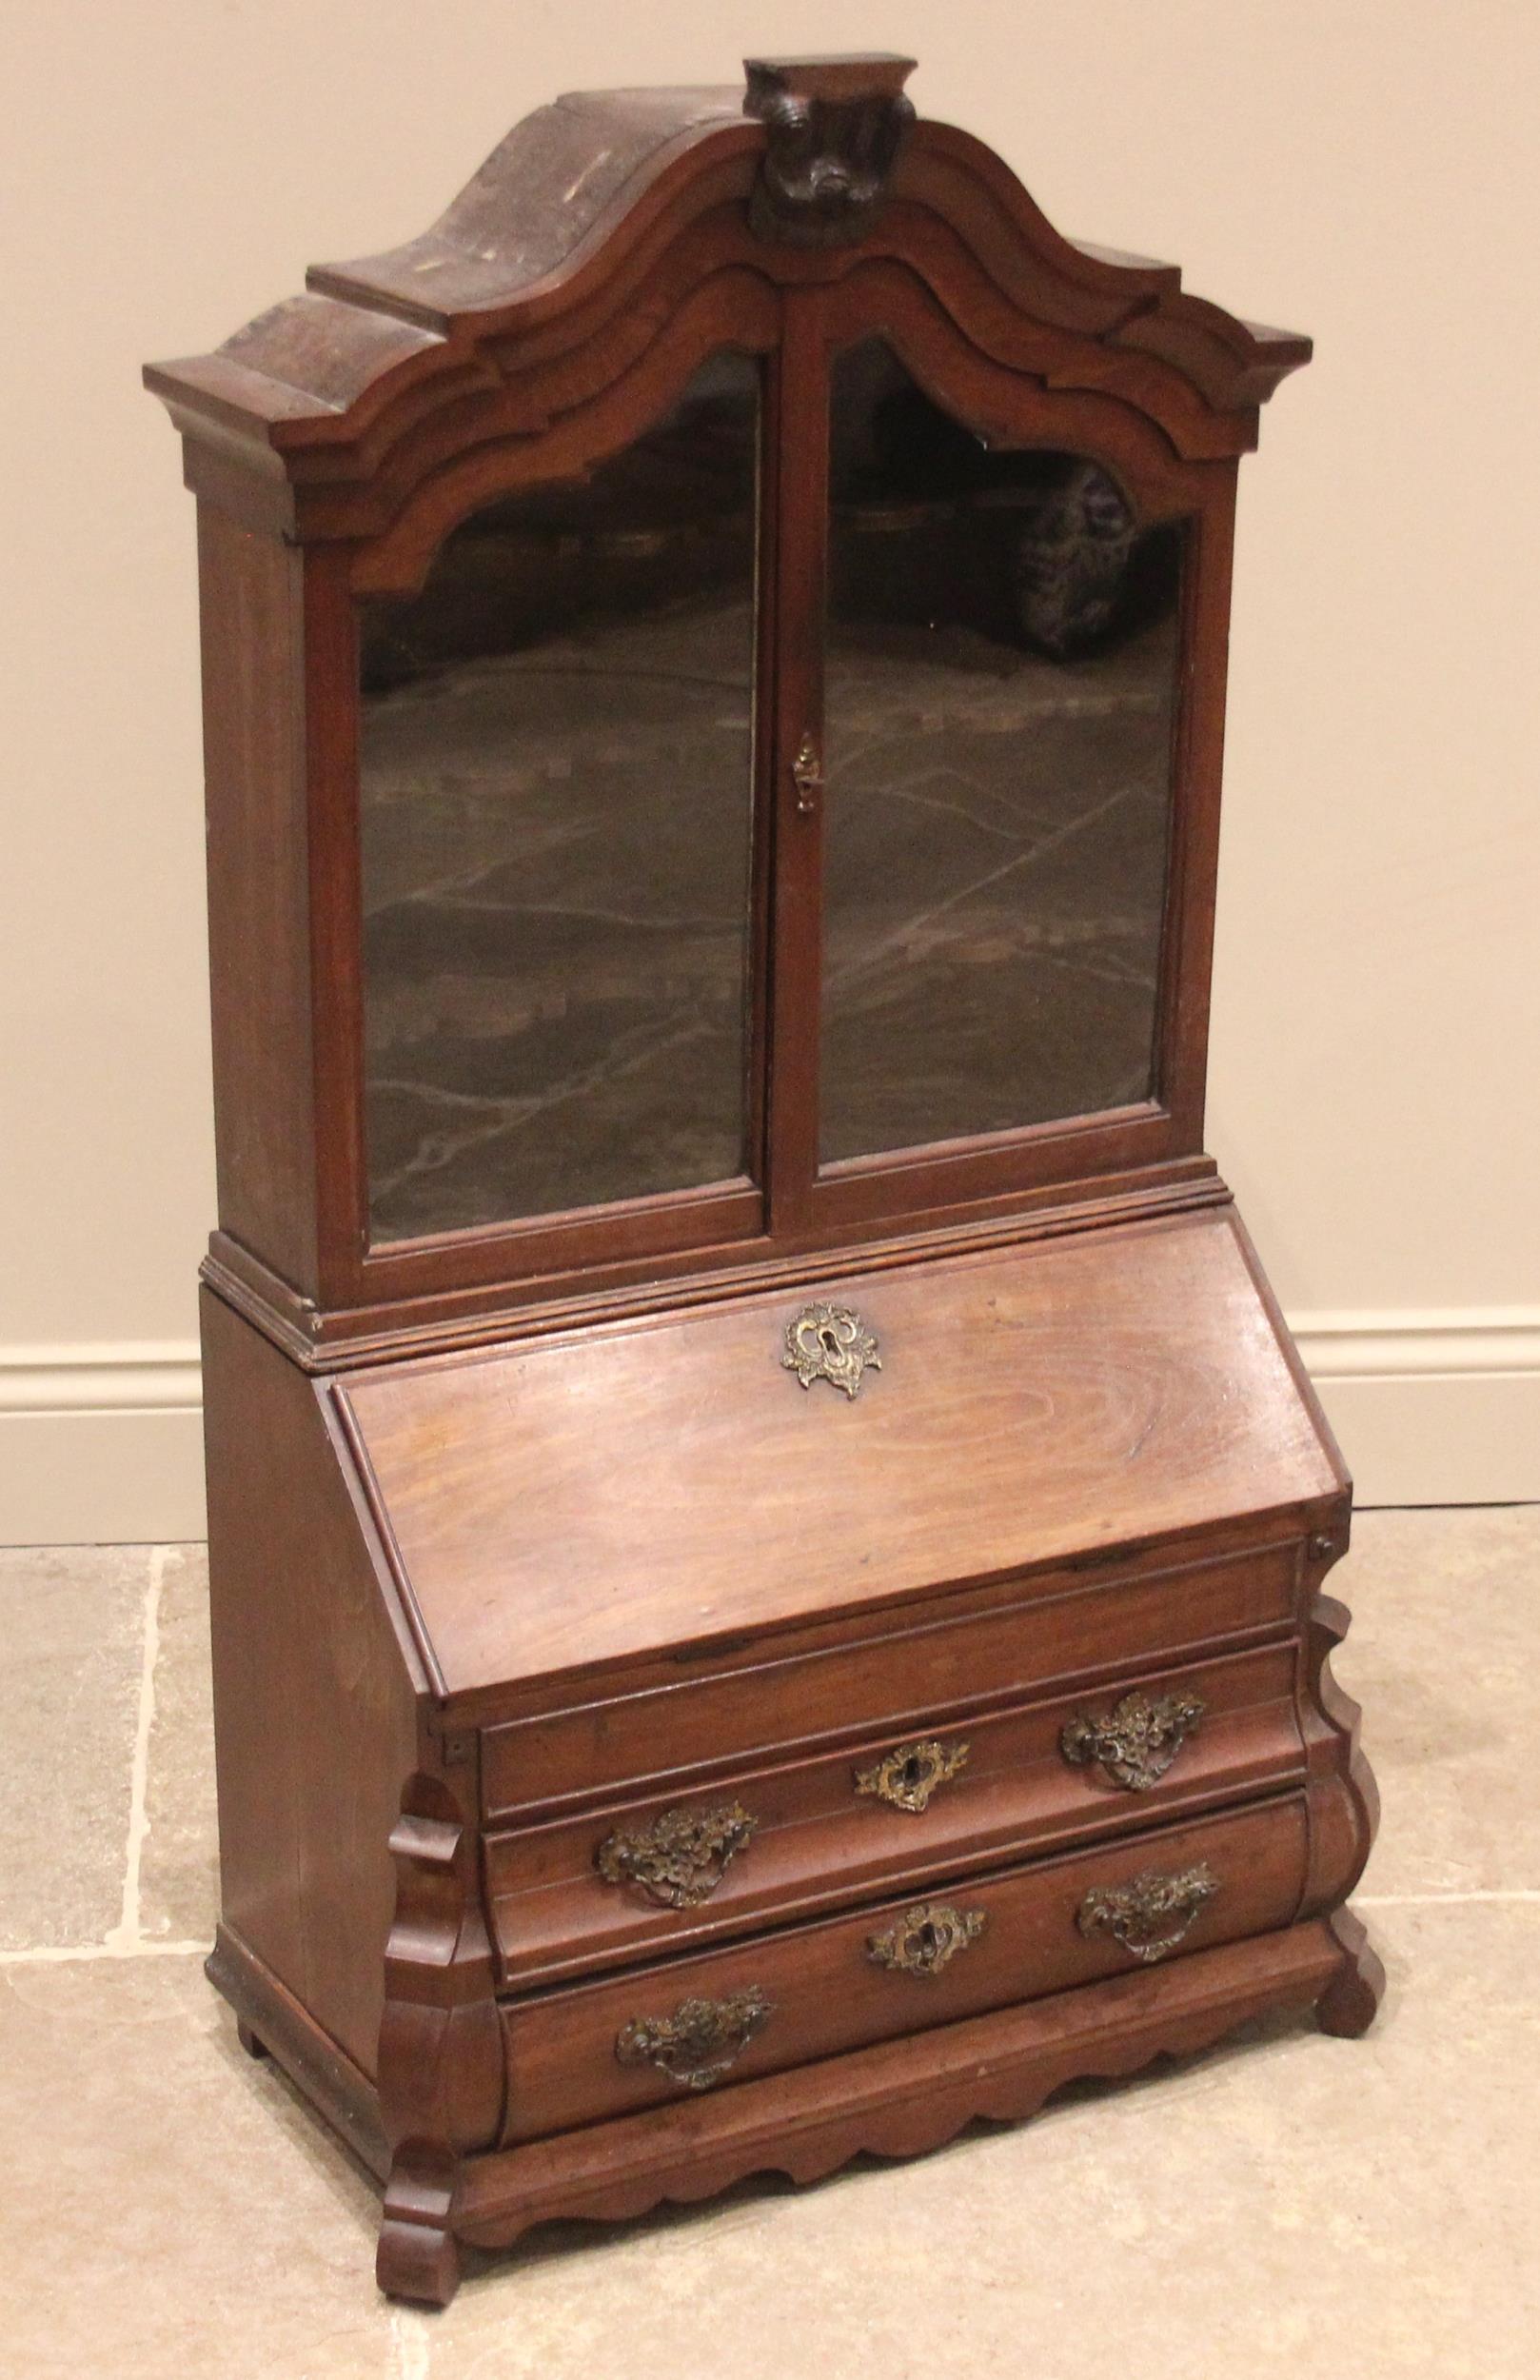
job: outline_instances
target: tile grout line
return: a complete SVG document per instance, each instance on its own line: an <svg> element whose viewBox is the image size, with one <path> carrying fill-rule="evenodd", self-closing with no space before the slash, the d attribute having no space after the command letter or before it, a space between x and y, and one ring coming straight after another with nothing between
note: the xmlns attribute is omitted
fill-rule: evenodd
<svg viewBox="0 0 1540 2380"><path fill-rule="evenodd" d="M178 1547L163 1545L150 1548L149 1573L145 1591L140 1686L130 1774L130 1806L125 1851L125 1871L119 1922L97 1943L0 1949L0 1969L149 1956L207 1955L207 1942L148 1938L141 1933L143 1848L150 1830L148 1810L148 1761L155 1712L155 1676L160 1647L160 1615L165 1577L170 1561L182 1559Z"/></svg>
<svg viewBox="0 0 1540 2380"><path fill-rule="evenodd" d="M141 1944L141 1879L144 1844L148 1832L148 1754L154 1716L155 1676L160 1638L160 1609L163 1582L171 1549L165 1545L152 1548L145 1601L139 1707L130 1775L130 1801L121 1914L118 1926L107 1934L103 1948L121 1956Z"/></svg>
<svg viewBox="0 0 1540 2380"><path fill-rule="evenodd" d="M391 2307L389 2321L389 2380L429 2380L431 2316L401 2307Z"/></svg>
<svg viewBox="0 0 1540 2380"><path fill-rule="evenodd" d="M1354 1909L1442 1906L1479 1903L1493 1904L1540 1902L1540 1890L1526 1888L1492 1888L1489 1889L1458 1890L1422 1894L1352 1894L1349 1906Z"/></svg>
<svg viewBox="0 0 1540 2380"><path fill-rule="evenodd" d="M119 1940L116 1934L101 1943L75 1945L54 1945L0 1949L0 1968L165 1956L207 1956L209 1944L206 1941L155 1940L140 1938L130 1941Z"/></svg>

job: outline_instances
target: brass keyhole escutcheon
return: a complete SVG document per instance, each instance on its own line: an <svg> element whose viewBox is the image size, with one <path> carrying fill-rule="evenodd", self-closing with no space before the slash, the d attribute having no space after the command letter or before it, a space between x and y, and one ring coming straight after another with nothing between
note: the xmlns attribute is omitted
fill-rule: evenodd
<svg viewBox="0 0 1540 2380"><path fill-rule="evenodd" d="M796 1373L804 1391L822 1378L853 1399L859 1393L865 1370L882 1370L877 1339L854 1310L824 1300L805 1306L785 1327L782 1367Z"/></svg>
<svg viewBox="0 0 1540 2380"><path fill-rule="evenodd" d="M856 1773L857 1795L872 1796L896 1809L914 1815L924 1812L938 1788L955 1778L968 1760L970 1748L967 1742L945 1744L934 1737L900 1745L873 1766Z"/></svg>
<svg viewBox="0 0 1540 2380"><path fill-rule="evenodd" d="M867 1954L872 1962L915 1976L926 1977L938 1974L958 1955L975 1942L986 1924L986 1913L981 1909L960 1910L950 1904L938 1902L914 1905L891 1929L868 1938Z"/></svg>

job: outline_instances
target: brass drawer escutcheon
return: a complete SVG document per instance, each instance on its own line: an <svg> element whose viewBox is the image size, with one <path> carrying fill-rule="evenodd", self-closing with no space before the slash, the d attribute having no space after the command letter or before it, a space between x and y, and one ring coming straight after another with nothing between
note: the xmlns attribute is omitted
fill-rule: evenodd
<svg viewBox="0 0 1540 2380"><path fill-rule="evenodd" d="M1167 1773L1190 1733L1194 1732L1207 1708L1200 1696L1189 1692L1154 1696L1135 1689L1100 1717L1078 1716L1067 1721L1059 1737L1064 1757L1073 1764L1099 1763L1117 1785L1134 1792L1148 1790Z"/></svg>
<svg viewBox="0 0 1540 2380"><path fill-rule="evenodd" d="M714 1894L732 1859L744 1849L758 1830L759 1820L736 1801L703 1811L667 1810L648 1825L613 1832L596 1848L595 1865L602 1879L615 1885L635 1882L657 1903L679 1908L695 1906Z"/></svg>
<svg viewBox="0 0 1540 2380"><path fill-rule="evenodd" d="M945 1903L919 1903L907 1910L898 1923L885 1933L869 1937L868 1954L874 1963L916 1976L935 1976L978 1937L986 1923L986 1912L977 1909L963 1911Z"/></svg>
<svg viewBox="0 0 1540 2380"><path fill-rule="evenodd" d="M1092 1889L1081 1902L1077 1915L1078 1931L1089 1939L1097 1933L1109 1933L1135 1957L1149 1964L1160 1959L1182 1942L1202 1909L1219 1889L1219 1878L1206 1862L1175 1874L1145 1870L1126 1885Z"/></svg>
<svg viewBox="0 0 1540 2380"><path fill-rule="evenodd" d="M855 1785L858 1795L872 1795L892 1807L912 1814L923 1813L939 1786L955 1777L966 1763L971 1748L965 1741L943 1745L938 1739L929 1738L900 1745L870 1768L856 1771Z"/></svg>
<svg viewBox="0 0 1540 2380"><path fill-rule="evenodd" d="M795 1372L805 1391L818 1379L825 1379L852 1399L859 1394L864 1371L882 1369L877 1340L854 1310L821 1300L803 1307L786 1326L782 1368Z"/></svg>
<svg viewBox="0 0 1540 2380"><path fill-rule="evenodd" d="M720 2000L689 1997L668 2017L641 2017L630 2020L617 2036L614 2055L622 2066L653 2065L681 2086L698 2092L717 2084L768 2022L775 2008L759 1986L750 1986Z"/></svg>

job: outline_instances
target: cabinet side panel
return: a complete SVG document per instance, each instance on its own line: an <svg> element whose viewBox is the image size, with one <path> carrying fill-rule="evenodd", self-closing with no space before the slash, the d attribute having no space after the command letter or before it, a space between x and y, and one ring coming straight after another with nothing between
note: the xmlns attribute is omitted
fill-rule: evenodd
<svg viewBox="0 0 1540 2380"><path fill-rule="evenodd" d="M205 504L198 507L212 1035L219 1217L221 1227L304 1292L315 1290L315 1193L304 712L302 557L277 538L256 533Z"/></svg>
<svg viewBox="0 0 1540 2380"><path fill-rule="evenodd" d="M383 1987L383 1958L394 1903L394 1873L386 1843L417 1756L417 1699L390 1622L388 1586L378 1577L324 1425L315 1383L206 1290L203 1325L215 1722L224 1918L369 2076L375 2072Z"/></svg>

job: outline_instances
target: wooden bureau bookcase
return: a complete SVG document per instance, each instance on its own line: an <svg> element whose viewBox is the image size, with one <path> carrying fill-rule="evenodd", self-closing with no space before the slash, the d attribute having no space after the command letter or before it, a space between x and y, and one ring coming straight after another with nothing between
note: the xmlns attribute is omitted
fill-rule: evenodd
<svg viewBox="0 0 1540 2380"><path fill-rule="evenodd" d="M209 1967L251 2050L273 2054L385 2186L378 2273L389 2292L443 2303L467 2244L499 2248L548 2215L622 2216L770 2168L808 2180L861 2152L918 2152L980 2116L1025 2115L1070 2076L1125 2073L1291 2001L1340 2034L1369 2023L1382 1978L1345 1901L1371 1846L1374 1793L1325 1659L1347 1621L1321 1583L1348 1541L1350 1482L1202 1135L1234 492L1261 404L1310 347L1184 294L1176 268L1069 242L977 140L913 114L901 58L751 61L746 89L575 94L522 122L432 230L394 252L326 268L211 355L148 371L180 427L199 511L219 1213L203 1294L223 1920Z"/></svg>

